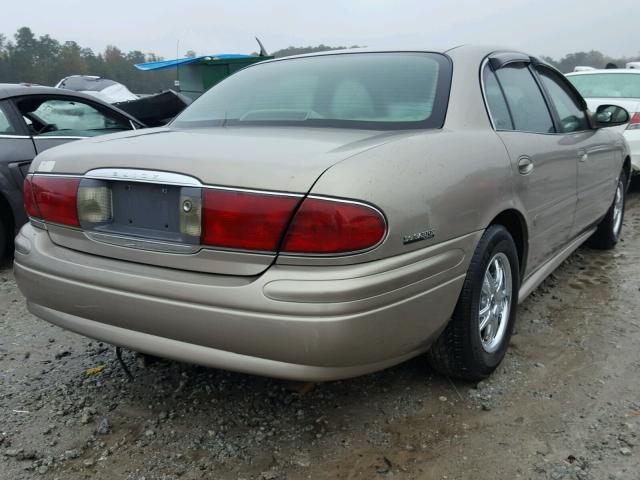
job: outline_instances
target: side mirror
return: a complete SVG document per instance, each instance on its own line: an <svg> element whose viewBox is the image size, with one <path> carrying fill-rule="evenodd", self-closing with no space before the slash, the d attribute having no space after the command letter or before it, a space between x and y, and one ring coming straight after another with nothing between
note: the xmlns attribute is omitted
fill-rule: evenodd
<svg viewBox="0 0 640 480"><path fill-rule="evenodd" d="M630 118L629 113L624 108L614 105L600 105L596 111L592 118L592 123L594 128L600 128L623 125L629 122Z"/></svg>

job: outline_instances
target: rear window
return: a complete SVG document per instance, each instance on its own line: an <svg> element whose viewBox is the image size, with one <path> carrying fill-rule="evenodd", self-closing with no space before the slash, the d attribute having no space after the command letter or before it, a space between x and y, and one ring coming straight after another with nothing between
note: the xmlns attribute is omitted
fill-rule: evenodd
<svg viewBox="0 0 640 480"><path fill-rule="evenodd" d="M233 75L211 89L184 111L171 125L180 128L231 125L279 125L385 129L426 128L440 128L444 122L451 76L451 61L443 55L426 53L349 53L282 60L251 66Z"/></svg>
<svg viewBox="0 0 640 480"><path fill-rule="evenodd" d="M601 73L597 74L571 75L567 77L584 98L640 98L640 74L624 73Z"/></svg>

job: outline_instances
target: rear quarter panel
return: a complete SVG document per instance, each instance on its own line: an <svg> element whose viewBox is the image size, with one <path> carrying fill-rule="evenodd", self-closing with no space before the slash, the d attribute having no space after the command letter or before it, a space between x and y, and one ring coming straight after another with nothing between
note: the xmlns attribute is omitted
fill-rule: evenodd
<svg viewBox="0 0 640 480"><path fill-rule="evenodd" d="M426 247L484 229L499 212L507 208L513 208L510 163L505 148L493 131L480 129L462 131L440 130L416 132L413 136L389 143L350 158L335 165L322 175L311 190L312 194L334 196L355 199L373 204L385 214L389 231L383 243L371 251L351 256L327 258L291 257L280 257L279 262L294 263L344 264L368 261L398 255ZM433 231L433 238L410 243L403 242L405 236L428 231Z"/></svg>

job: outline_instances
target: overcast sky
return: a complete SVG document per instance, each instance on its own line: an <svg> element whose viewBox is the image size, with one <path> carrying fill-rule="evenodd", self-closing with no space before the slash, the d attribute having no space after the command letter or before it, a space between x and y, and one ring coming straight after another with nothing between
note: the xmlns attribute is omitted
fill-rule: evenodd
<svg viewBox="0 0 640 480"><path fill-rule="evenodd" d="M106 1L48 0L2 1L0 32L10 37L20 26L30 26L36 35L49 34L60 41L73 40L98 52L110 43L126 51L135 49L175 58L177 40L181 57L190 48L199 54L222 53L249 53L257 49L253 36L259 36L269 51L291 46L326 45L406 46L437 47L468 43L491 43L522 49L532 54L559 57L567 53L595 49L612 56L633 55L640 53L640 43L633 40L638 38L638 0L554 0L509 0L441 1L419 0L320 0L316 1L284 0L253 1L245 0L178 0L170 2L154 0Z"/></svg>

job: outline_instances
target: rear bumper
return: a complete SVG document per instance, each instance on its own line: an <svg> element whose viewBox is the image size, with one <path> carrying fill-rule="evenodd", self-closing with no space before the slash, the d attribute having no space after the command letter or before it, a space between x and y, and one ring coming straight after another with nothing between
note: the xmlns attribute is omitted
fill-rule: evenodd
<svg viewBox="0 0 640 480"><path fill-rule="evenodd" d="M17 236L14 267L16 279L32 313L52 323L90 337L150 354L220 368L282 378L319 381L350 377L385 368L425 351L449 320L463 283L470 255L481 233L469 235L415 252L366 264L335 267L307 267L275 265L258 277L236 277L172 270L99 257L56 246L46 232L26 224Z"/></svg>

